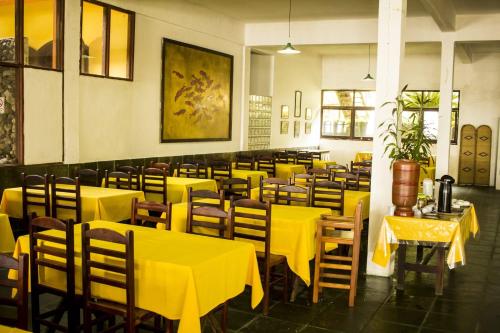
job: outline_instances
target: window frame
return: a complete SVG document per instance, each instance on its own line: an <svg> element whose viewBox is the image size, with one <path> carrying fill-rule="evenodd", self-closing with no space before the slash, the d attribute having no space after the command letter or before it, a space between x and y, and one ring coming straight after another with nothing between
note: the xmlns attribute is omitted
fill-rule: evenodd
<svg viewBox="0 0 500 333"><path fill-rule="evenodd" d="M135 38L135 12L95 0L81 0L80 5L80 44L79 67L79 71L80 75L94 77L128 81L133 81L134 77L134 60ZM82 60L83 38L82 34L83 30L83 3L86 2L103 7L104 15L103 29L105 30L103 48L104 46L104 60L103 58L104 75L86 73L82 71ZM109 76L109 70L110 50L111 10L118 11L129 15L129 29L127 38L128 40L128 49L127 53L129 77L125 78L121 77Z"/></svg>

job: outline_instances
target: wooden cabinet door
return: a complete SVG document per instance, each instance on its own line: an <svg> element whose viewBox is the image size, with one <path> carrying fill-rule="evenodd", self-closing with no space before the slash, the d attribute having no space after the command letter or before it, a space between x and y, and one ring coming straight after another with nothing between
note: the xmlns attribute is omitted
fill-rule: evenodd
<svg viewBox="0 0 500 333"><path fill-rule="evenodd" d="M477 128L476 135L476 148L475 169L474 184L482 186L489 186L490 177L491 159L491 153L492 131L490 127L486 125L482 125Z"/></svg>
<svg viewBox="0 0 500 333"><path fill-rule="evenodd" d="M476 130L474 126L470 125L463 125L461 129L460 147L459 164L459 176L458 183L461 185L470 185L474 184L475 167L476 147Z"/></svg>

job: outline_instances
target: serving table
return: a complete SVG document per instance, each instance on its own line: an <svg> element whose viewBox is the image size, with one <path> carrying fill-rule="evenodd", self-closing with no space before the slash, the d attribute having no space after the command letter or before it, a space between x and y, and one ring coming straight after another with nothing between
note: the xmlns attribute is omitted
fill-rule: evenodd
<svg viewBox="0 0 500 333"><path fill-rule="evenodd" d="M355 157L354 162L362 162L368 160L372 160L372 155L374 154L370 151L360 151L356 153Z"/></svg>
<svg viewBox="0 0 500 333"><path fill-rule="evenodd" d="M13 252L15 243L13 234L9 219L7 215L5 214L0 213L0 253Z"/></svg>
<svg viewBox="0 0 500 333"><path fill-rule="evenodd" d="M471 234L475 236L479 230L477 218L473 204L464 210L461 216L448 219L432 219L409 217L385 216L383 220L373 255L373 261L377 264L384 267L389 264L391 254L398 249L398 289L404 289L404 274L406 270L436 273L436 295L442 295L445 261L451 270L458 265L465 265L465 253L464 246ZM431 245L432 249L429 256L416 263L406 263L406 249L407 245ZM436 266L427 265L430 258L436 251L438 261ZM448 254L445 259L445 251L448 250Z"/></svg>
<svg viewBox="0 0 500 333"><path fill-rule="evenodd" d="M131 202L134 197L141 201L145 199L143 191L128 190L86 186L81 186L82 220L84 222L100 219L117 222L130 219L131 215ZM0 204L0 212L5 213L11 217L18 218L23 218L22 207L22 187L8 188L4 190ZM66 210L61 210L60 214L58 214L58 218L63 219L74 218L74 213ZM36 212L38 216L45 216L44 208L40 206L31 206L30 211Z"/></svg>
<svg viewBox="0 0 500 333"><path fill-rule="evenodd" d="M127 230L134 230L136 307L153 312L173 320L180 320L178 332L185 333L201 333L200 318L219 305L243 292L246 284L252 287L251 298L251 307L256 307L264 296L260 278L255 249L251 243L213 238L104 221L91 221L90 228L108 228L123 234ZM76 293L81 294L82 285L81 268L81 225L75 225L75 249ZM65 288L65 274L49 268L42 268L40 275L43 282L58 288ZM124 301L124 294L115 288L96 284L95 296L108 298L115 301ZM29 235L18 237L14 255L21 253L29 253ZM57 234L61 231L49 230L46 234Z"/></svg>
<svg viewBox="0 0 500 333"><path fill-rule="evenodd" d="M19 333L28 332L30 331L23 330L18 328L5 326L0 324L0 333Z"/></svg>

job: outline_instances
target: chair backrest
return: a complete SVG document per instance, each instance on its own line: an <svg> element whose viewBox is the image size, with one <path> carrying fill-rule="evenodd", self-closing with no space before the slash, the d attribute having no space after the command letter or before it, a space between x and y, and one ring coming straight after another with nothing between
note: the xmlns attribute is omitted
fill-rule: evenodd
<svg viewBox="0 0 500 333"><path fill-rule="evenodd" d="M124 165L126 166L117 166L115 171L119 171L127 173L130 172L131 174L131 185L132 185L131 189L135 190L139 190L140 188L140 181L141 169L138 165L137 167L132 166L128 166Z"/></svg>
<svg viewBox="0 0 500 333"><path fill-rule="evenodd" d="M177 163L177 177L192 178L199 178L200 173L199 172L199 165L197 164L183 163Z"/></svg>
<svg viewBox="0 0 500 333"><path fill-rule="evenodd" d="M153 194L157 194L161 196L161 203L166 204L167 202L167 179L168 175L166 169L150 168L142 168L141 190L146 194L148 193Z"/></svg>
<svg viewBox="0 0 500 333"><path fill-rule="evenodd" d="M274 158L276 163L280 163L287 164L288 162L288 155L286 151L277 151L276 153L275 151Z"/></svg>
<svg viewBox="0 0 500 333"><path fill-rule="evenodd" d="M336 165L331 165L327 166L327 170L328 170L330 176L330 180L333 180L332 175L333 177L333 173L344 172L349 172L349 169L347 165L346 165L334 164Z"/></svg>
<svg viewBox="0 0 500 333"><path fill-rule="evenodd" d="M357 169L357 173L359 177L359 184L358 189L361 191L370 191L371 183L371 167L361 167Z"/></svg>
<svg viewBox="0 0 500 333"><path fill-rule="evenodd" d="M229 179L232 178L232 165L231 161L219 160L217 161L212 161L210 167L210 178L216 180L216 181L219 185L222 184L223 180Z"/></svg>
<svg viewBox="0 0 500 333"><path fill-rule="evenodd" d="M298 151L296 150L285 150L285 151L287 155L287 160L289 164L295 164L297 159Z"/></svg>
<svg viewBox="0 0 500 333"><path fill-rule="evenodd" d="M52 176L51 185L51 199L52 217L58 218L60 211L74 211L74 216L73 220L77 223L82 223L82 209L80 185L79 177L72 178L66 177L56 177Z"/></svg>
<svg viewBox="0 0 500 333"><path fill-rule="evenodd" d="M45 216L50 216L51 213L50 208L49 177L46 173L44 176L38 175L26 175L25 173L21 173L22 181L22 201L23 217L26 227L28 227L28 222L31 214L30 207L43 207Z"/></svg>
<svg viewBox="0 0 500 333"><path fill-rule="evenodd" d="M257 170L262 171L266 171L269 177L275 177L276 175L276 163L275 158L271 155L262 155L264 156L259 156L257 160Z"/></svg>
<svg viewBox="0 0 500 333"><path fill-rule="evenodd" d="M255 161L254 157L250 156L238 155L236 158L236 169L253 170L255 169Z"/></svg>
<svg viewBox="0 0 500 333"><path fill-rule="evenodd" d="M83 169L78 169L77 175L80 180L80 185L99 187L101 186L101 177L100 170L98 169L92 169L87 168Z"/></svg>
<svg viewBox="0 0 500 333"><path fill-rule="evenodd" d="M151 161L150 164L150 168L165 169L168 176L171 176L172 172L172 167L170 163L161 162L157 162Z"/></svg>
<svg viewBox="0 0 500 333"><path fill-rule="evenodd" d="M208 190L193 190L190 186L188 189L188 202L193 204L193 207L199 207L203 206L208 207L215 207L224 210L224 191L219 189L219 192L216 192Z"/></svg>
<svg viewBox="0 0 500 333"><path fill-rule="evenodd" d="M116 171L110 172L107 170L105 170L105 188L114 187L118 189L126 189L131 190L133 189L132 180L132 176L131 172L127 172L127 173L119 171Z"/></svg>
<svg viewBox="0 0 500 333"><path fill-rule="evenodd" d="M278 191L279 187L289 185L291 180L287 180L279 178L265 178L262 176L260 177L259 196L259 200L262 202L268 201L272 203L276 203L278 199Z"/></svg>
<svg viewBox="0 0 500 333"><path fill-rule="evenodd" d="M17 311L17 315L16 318L4 317L2 313L0 316L0 323L26 330L28 329L28 288L29 270L28 272L29 258L27 253L20 253L17 259L5 254L0 254L0 268L16 272L18 278L10 278L7 276L2 275L0 279L0 286L3 289L8 289L4 292L0 292L0 304L4 306L15 307ZM14 288L16 292L15 297L11 297ZM5 297L4 295L9 295Z"/></svg>
<svg viewBox="0 0 500 333"><path fill-rule="evenodd" d="M159 223L163 224L165 230L171 230L171 218L172 204L173 203L169 202L165 205L157 202L145 201L139 202L137 198L133 198L132 201L131 224L136 225L143 225L146 223L150 223L155 225L155 226ZM146 214L146 212L156 212L156 215Z"/></svg>
<svg viewBox="0 0 500 333"><path fill-rule="evenodd" d="M306 152L298 152L296 156L296 161L295 163L299 165L304 165L306 168L306 170L313 167L313 157L312 153Z"/></svg>
<svg viewBox="0 0 500 333"><path fill-rule="evenodd" d="M327 180L331 179L330 178L330 174L328 169L318 168L311 168L307 170L307 173L316 177L316 179Z"/></svg>
<svg viewBox="0 0 500 333"><path fill-rule="evenodd" d="M90 229L89 224L85 223L82 226L82 285L85 307L97 310L100 304L92 291L95 284L121 289L126 294L126 298L127 317L131 316L135 310L134 255L134 235L132 230L127 230L124 235L110 229L102 228L98 228Z"/></svg>
<svg viewBox="0 0 500 333"><path fill-rule="evenodd" d="M355 172L356 169L364 167L370 167L372 166L372 162L370 161L365 161L357 162L351 161L350 165L351 167L351 172Z"/></svg>
<svg viewBox="0 0 500 333"><path fill-rule="evenodd" d="M247 199L241 199L237 200L231 200L230 206L233 210L231 215L230 230L231 239L239 238L262 242L264 243L264 249L265 259L269 265L270 255L271 233L271 202L266 202L264 203L257 200Z"/></svg>
<svg viewBox="0 0 500 333"><path fill-rule="evenodd" d="M345 184L345 189L348 190L355 190L355 191L359 190L359 174L357 173L343 172L334 172L332 175L332 181L343 181Z"/></svg>
<svg viewBox="0 0 500 333"><path fill-rule="evenodd" d="M194 206L194 202L188 202L188 215L186 229L187 233L230 239L231 237L228 224L231 219L232 209L226 212L223 209L211 206Z"/></svg>
<svg viewBox="0 0 500 333"><path fill-rule="evenodd" d="M30 244L30 263L31 289L34 296L40 294L40 288L51 288L42 282L39 282L39 268L45 268L52 269L66 274L66 289L65 294L70 299L74 299L75 293L74 232L74 224L73 220L64 221L51 217L38 217L34 214L30 222L29 234ZM58 231L58 235L43 233L48 230Z"/></svg>
<svg viewBox="0 0 500 333"><path fill-rule="evenodd" d="M312 181L314 177L312 174L306 173L298 173L300 174L293 173L293 177L292 178L293 182L291 182L295 185L300 186L308 186L308 187L312 185Z"/></svg>
<svg viewBox="0 0 500 333"><path fill-rule="evenodd" d="M340 215L343 215L344 209L344 182L337 182L325 180L318 179L314 178L313 181L312 186L311 205L314 207L323 207L338 211Z"/></svg>
<svg viewBox="0 0 500 333"><path fill-rule="evenodd" d="M292 185L280 186L278 190L277 204L283 204L290 205L293 203L302 204L300 205L310 206L310 187L304 187Z"/></svg>
<svg viewBox="0 0 500 333"><path fill-rule="evenodd" d="M233 197L236 199L241 199L245 198L249 199L251 195L251 177L248 177L246 180L241 178L236 178L224 179L222 183L221 189L222 189L224 193L224 197L227 199Z"/></svg>

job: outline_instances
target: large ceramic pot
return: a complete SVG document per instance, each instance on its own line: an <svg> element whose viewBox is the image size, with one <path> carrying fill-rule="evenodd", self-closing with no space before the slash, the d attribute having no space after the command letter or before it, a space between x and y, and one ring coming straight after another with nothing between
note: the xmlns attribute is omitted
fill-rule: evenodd
<svg viewBox="0 0 500 333"><path fill-rule="evenodd" d="M399 216L413 216L413 207L416 203L418 194L420 170L420 166L418 162L411 160L398 160L393 163L393 174L392 197L392 202L396 207L394 215Z"/></svg>

